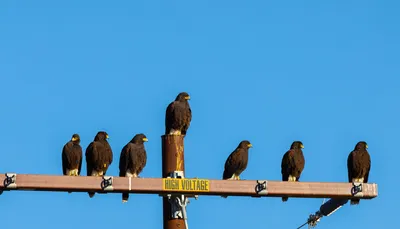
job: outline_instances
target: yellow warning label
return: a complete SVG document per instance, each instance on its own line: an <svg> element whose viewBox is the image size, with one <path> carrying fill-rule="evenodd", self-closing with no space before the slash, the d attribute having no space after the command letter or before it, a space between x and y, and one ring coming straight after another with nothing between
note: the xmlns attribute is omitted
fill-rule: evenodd
<svg viewBox="0 0 400 229"><path fill-rule="evenodd" d="M163 190L170 190L189 191L204 192L208 192L210 191L209 180L201 179L182 179L164 178L163 181Z"/></svg>

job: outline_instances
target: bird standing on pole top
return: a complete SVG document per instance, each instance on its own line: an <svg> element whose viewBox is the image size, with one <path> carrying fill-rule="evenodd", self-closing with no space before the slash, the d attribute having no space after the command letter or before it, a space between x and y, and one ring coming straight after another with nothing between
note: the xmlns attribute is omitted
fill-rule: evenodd
<svg viewBox="0 0 400 229"><path fill-rule="evenodd" d="M121 152L119 164L119 177L132 177L137 178L142 171L146 165L147 157L146 151L143 143L148 141L147 137L143 134L136 134L129 143L124 146ZM122 193L122 201L123 203L127 202L129 197L129 193Z"/></svg>
<svg viewBox="0 0 400 229"><path fill-rule="evenodd" d="M190 106L188 102L190 98L189 94L185 92L180 92L177 96L175 100L169 104L166 110L165 123L165 135L185 135L189 127L192 118L192 114Z"/></svg>
<svg viewBox="0 0 400 229"><path fill-rule="evenodd" d="M349 182L360 183L368 183L369 174L370 170L371 164L370 156L367 150L368 146L366 142L365 141L361 141L356 144L355 148L349 155L347 161L348 174L348 178ZM359 204L360 199L351 199L350 204L353 205Z"/></svg>
<svg viewBox="0 0 400 229"><path fill-rule="evenodd" d="M110 146L107 140L109 138L108 134L104 131L99 131L95 137L93 142L90 143L87 148L85 153L87 166L87 176L96 176L100 177L106 175L107 170L111 164L113 160L113 154ZM89 197L91 198L96 194L93 192L89 192Z"/></svg>
<svg viewBox="0 0 400 229"><path fill-rule="evenodd" d="M305 159L302 150L304 147L303 143L300 141L294 141L291 146L289 151L287 151L284 155L282 159L281 168L282 177L282 181L294 182L298 182L305 165ZM282 197L282 201L285 202L288 200L288 197Z"/></svg>

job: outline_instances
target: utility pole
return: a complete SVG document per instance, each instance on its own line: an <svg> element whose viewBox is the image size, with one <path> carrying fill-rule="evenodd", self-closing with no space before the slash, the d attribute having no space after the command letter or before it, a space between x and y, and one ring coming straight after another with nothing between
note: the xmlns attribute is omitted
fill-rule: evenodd
<svg viewBox="0 0 400 229"><path fill-rule="evenodd" d="M177 178L181 179L184 178L184 173L185 169L184 164L184 136L180 135L162 135L162 178ZM176 195L171 194L163 197L163 229L182 229L187 227L187 220L185 224L186 213L186 209L181 208L183 203L184 207L185 208L186 202L186 198L182 195Z"/></svg>
<svg viewBox="0 0 400 229"><path fill-rule="evenodd" d="M163 197L163 229L188 229L186 210L186 206L189 197L195 197L199 195L210 196L273 197L281 197L285 196L303 198L333 198L321 206L320 210L310 216L305 224L314 225L324 216L328 216L347 203L348 199L356 197L362 199L371 199L378 196L378 185L373 183L325 182L288 182L269 180L229 180L189 179L184 176L185 169L184 160L184 136L168 135L162 135L162 178L137 178L113 176L96 177L92 176L74 176L52 175L5 173L0 173L0 194L4 191L45 191L78 192L116 193L157 194Z"/></svg>

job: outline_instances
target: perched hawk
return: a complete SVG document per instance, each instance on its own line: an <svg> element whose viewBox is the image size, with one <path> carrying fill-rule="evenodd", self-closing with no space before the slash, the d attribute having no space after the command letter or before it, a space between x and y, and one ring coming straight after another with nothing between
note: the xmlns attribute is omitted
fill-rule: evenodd
<svg viewBox="0 0 400 229"><path fill-rule="evenodd" d="M129 143L124 146L122 150L120 155L119 168L119 177L132 177L136 178L141 172L145 166L147 161L147 156L146 151L143 143L148 141L147 137L143 134L136 134L133 138ZM129 193L122 193L122 201L123 203L127 202L129 197Z"/></svg>
<svg viewBox="0 0 400 229"><path fill-rule="evenodd" d="M240 180L240 174L246 169L248 162L248 149L252 147L252 145L249 141L245 140L240 142L240 143L234 151L230 154L225 163L225 165L223 175L223 179L226 180ZM225 196L221 196L225 198L227 197Z"/></svg>
<svg viewBox="0 0 400 229"><path fill-rule="evenodd" d="M97 133L94 139L94 141L89 144L86 150L87 175L88 176L102 176L106 175L106 171L111 164L113 160L113 154L110 146L107 140L109 137L107 133L103 131ZM95 193L89 191L89 195L92 199Z"/></svg>
<svg viewBox="0 0 400 229"><path fill-rule="evenodd" d="M71 140L64 145L62 152L62 163L63 175L72 176L79 176L81 171L82 159L82 149L80 145L80 136L77 134L73 134Z"/></svg>
<svg viewBox="0 0 400 229"><path fill-rule="evenodd" d="M176 97L175 101L171 102L168 106L166 110L165 125L166 129L165 130L165 134L170 135L185 135L189 127L192 117L191 110L188 101L190 97L187 92L182 92Z"/></svg>
<svg viewBox="0 0 400 229"><path fill-rule="evenodd" d="M355 148L349 155L347 161L348 174L348 178L349 182L362 183L368 183L368 180L371 164L370 156L367 150L368 146L366 142L362 141L361 141L356 144ZM350 204L353 205L359 204L360 199L351 199Z"/></svg>
<svg viewBox="0 0 400 229"><path fill-rule="evenodd" d="M302 150L304 147L301 141L294 141L291 146L289 151L287 151L284 155L282 159L281 168L282 177L282 181L297 182L299 181L300 177L305 165L305 159ZM282 197L282 201L287 201L289 197Z"/></svg>

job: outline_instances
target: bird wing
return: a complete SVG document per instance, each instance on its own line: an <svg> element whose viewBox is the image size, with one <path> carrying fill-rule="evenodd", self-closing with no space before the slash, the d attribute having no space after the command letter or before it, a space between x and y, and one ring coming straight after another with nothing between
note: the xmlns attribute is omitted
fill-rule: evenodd
<svg viewBox="0 0 400 229"><path fill-rule="evenodd" d="M88 146L85 153L87 165L87 176L91 176L91 175L94 165L96 162L98 158L97 148L95 144L95 142L91 142Z"/></svg>
<svg viewBox="0 0 400 229"><path fill-rule="evenodd" d="M67 153L68 149L68 143L64 145L62 152L62 166L63 174L66 175L66 168L67 166L68 160L67 156L68 157Z"/></svg>
<svg viewBox="0 0 400 229"><path fill-rule="evenodd" d="M353 155L354 151L352 151L348 156L347 162L348 174L348 181L351 182L352 182L353 175L352 177L353 169Z"/></svg>
<svg viewBox="0 0 400 229"><path fill-rule="evenodd" d="M365 153L366 169L366 173L364 179L364 183L368 183L369 174L371 166L371 161L370 156L368 152Z"/></svg>
<svg viewBox="0 0 400 229"><path fill-rule="evenodd" d="M130 143L126 144L121 151L119 165L119 175L120 177L124 177L126 173L128 165L128 153L130 149Z"/></svg>
<svg viewBox="0 0 400 229"><path fill-rule="evenodd" d="M233 174L239 169L240 165L240 151L239 149L235 149L229 156L226 161L224 169L225 168L223 176L223 179L226 179L232 177Z"/></svg>
<svg viewBox="0 0 400 229"><path fill-rule="evenodd" d="M290 150L284 154L282 159L281 166L282 181L288 181L290 166L290 158L289 156Z"/></svg>
<svg viewBox="0 0 400 229"><path fill-rule="evenodd" d="M79 146L77 146L78 160L79 165L78 170L78 174L79 176L81 172L82 162L82 148L79 144Z"/></svg>
<svg viewBox="0 0 400 229"><path fill-rule="evenodd" d="M175 102L171 102L168 106L166 110L165 123L166 129L166 133L167 135L172 127L172 124L174 120L174 114L175 106Z"/></svg>

